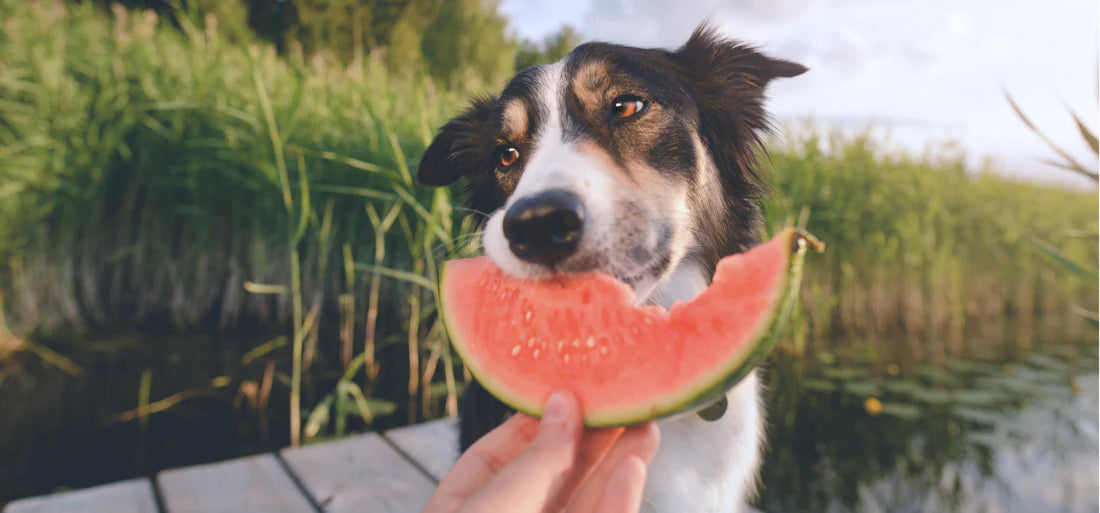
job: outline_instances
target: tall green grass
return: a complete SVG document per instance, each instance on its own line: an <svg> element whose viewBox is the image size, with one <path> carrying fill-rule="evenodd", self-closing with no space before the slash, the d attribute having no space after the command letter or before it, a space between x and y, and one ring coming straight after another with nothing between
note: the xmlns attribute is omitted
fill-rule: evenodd
<svg viewBox="0 0 1100 513"><path fill-rule="evenodd" d="M1080 336L1087 325L1071 317L1072 305L1094 307L1096 298L1089 285L1068 275L1030 245L1033 235L1051 241L1067 255L1081 261L1097 261L1097 194L1010 180L987 169L968 173L965 154L950 145L918 156L882 146L868 135L822 137L810 131L793 131L784 144L774 144L771 154L775 169L766 210L769 223L776 226L808 218L807 228L830 245L827 254L810 260L803 290L803 336L823 341L839 335L875 338L904 336L918 353L956 348L963 337L982 330L1019 337L1024 343L1042 328L1047 336Z"/></svg>
<svg viewBox="0 0 1100 513"><path fill-rule="evenodd" d="M433 323L432 273L439 258L452 254L470 223L455 222L449 193L414 186L415 160L440 124L467 98L468 91L439 91L426 78L394 78L373 58L349 67L335 65L322 56L278 58L270 46L231 44L219 34L214 18L196 24L184 18L179 31L148 13L115 10L110 18L89 5L1 0L0 59L0 251L10 324L19 332L124 328L245 330L279 326L292 332L291 416L305 416L299 407L302 372L319 359L338 360L349 371L332 403L365 419L372 418L367 399L379 376L376 352L391 344L407 345L411 372L406 392L411 402L422 400L421 384L444 374L453 409L456 379L443 334ZM422 411L418 404L409 409L410 421ZM337 338L336 348L320 341L326 337Z"/></svg>
<svg viewBox="0 0 1100 513"><path fill-rule="evenodd" d="M443 90L424 77L397 77L372 58L345 67L321 56L276 56L272 47L225 38L215 19L182 20L178 29L147 13L116 10L109 16L87 4L0 0L0 287L12 330L22 334L131 328L284 333L242 355L242 367L285 357L291 368L264 371L268 391L273 374L287 373L291 441L327 435L399 410L405 423L455 410L457 394L465 378L436 319L435 272L440 260L469 251L472 221L445 190L427 190L412 183L417 159L436 130L475 91ZM1017 183L990 175L968 176L958 155L915 156L881 151L867 138L825 141L810 135L790 146L772 145L774 189L767 206L770 227L802 221L830 246L826 256L812 258L792 348L825 342L840 334L884 338L903 334L917 347L943 346L971 327L1061 315L1069 304L1096 300L1020 244L1022 235L1036 233L1076 258L1096 261L1096 195Z"/></svg>
<svg viewBox="0 0 1100 513"><path fill-rule="evenodd" d="M26 327L103 325L123 315L132 320L168 319L183 328L214 321L229 328L246 316L267 322L288 314L287 300L246 294L241 282L287 283L291 264L284 249L291 242L302 250L302 287L306 296L347 288L347 282L328 276L339 274L345 241L357 262L374 255L375 240L366 205L387 212L396 205L402 226L424 231L414 249L394 230L387 260L406 262L425 245L453 236L439 219L448 197L413 186L410 166L445 116L456 109L464 95L437 91L424 79L393 79L371 60L353 68L331 66L323 59L277 58L267 46L229 46L215 31L187 25L182 32L161 25L152 14L117 11L110 21L89 6L3 0L4 30L0 73L3 200L0 204L0 248L10 266L16 324Z"/></svg>

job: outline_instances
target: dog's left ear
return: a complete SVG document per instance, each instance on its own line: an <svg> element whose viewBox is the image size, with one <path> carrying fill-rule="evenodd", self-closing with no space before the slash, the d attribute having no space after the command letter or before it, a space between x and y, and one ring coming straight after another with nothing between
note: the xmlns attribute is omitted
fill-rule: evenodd
<svg viewBox="0 0 1100 513"><path fill-rule="evenodd" d="M674 58L700 82L708 81L712 82L735 81L735 85L752 87L762 91L772 79L792 77L800 75L808 70L805 66L790 61L768 57L750 45L721 37L714 28L704 24L697 28L689 39L687 43L674 53Z"/></svg>
<svg viewBox="0 0 1100 513"><path fill-rule="evenodd" d="M488 157L491 150L486 143L492 141L492 135L495 98L486 97L474 100L469 108L462 114L451 120L441 128L439 133L423 154L418 167L417 178L421 184L432 186L446 186L480 169L493 169Z"/></svg>
<svg viewBox="0 0 1100 513"><path fill-rule="evenodd" d="M684 46L669 55L682 74L682 81L697 103L700 132L725 180L731 186L750 195L764 183L757 170L756 153L762 146L762 137L771 127L765 108L765 89L769 82L777 78L798 76L808 70L798 63L767 57L749 45L721 37L711 27L704 25L698 28Z"/></svg>

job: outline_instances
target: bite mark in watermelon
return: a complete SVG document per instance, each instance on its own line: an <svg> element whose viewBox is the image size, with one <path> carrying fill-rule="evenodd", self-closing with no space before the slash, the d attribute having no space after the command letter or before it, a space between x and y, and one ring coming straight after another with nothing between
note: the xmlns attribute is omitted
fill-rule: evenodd
<svg viewBox="0 0 1100 513"><path fill-rule="evenodd" d="M670 309L637 305L631 287L603 273L592 273L532 281L508 277L485 256L444 262L439 288L444 321L454 347L473 376L493 395L516 410L538 417L550 392L567 388L579 397L586 426L596 427L634 424L692 409L714 400L737 383L764 359L776 342L797 297L805 248L822 246L807 233L790 228L762 245L719 261L711 285L690 302L676 304Z"/></svg>

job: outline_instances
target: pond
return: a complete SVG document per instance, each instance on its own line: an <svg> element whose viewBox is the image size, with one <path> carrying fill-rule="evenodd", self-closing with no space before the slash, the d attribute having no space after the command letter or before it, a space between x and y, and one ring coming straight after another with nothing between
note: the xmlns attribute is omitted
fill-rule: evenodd
<svg viewBox="0 0 1100 513"><path fill-rule="evenodd" d="M1098 452L1097 342L1036 341L1027 345L1000 338L992 342L976 337L948 355L913 357L913 342L837 343L827 348L809 347L803 357L775 352L766 368L769 440L758 507L767 513L808 512L912 513L925 512L1097 512ZM109 482L173 467L229 458L286 445L286 401L279 371L268 408L252 408L236 384L262 380L264 362L241 363L255 342L223 337L164 337L128 336L72 344L48 343L84 368L74 377L29 355L0 364L0 505L18 497ZM182 392L179 402L162 412L134 421L119 416L134 408L143 394L154 401ZM382 420L381 427L400 425L403 413ZM232 386L203 388L227 375ZM277 370L290 366L277 358Z"/></svg>
<svg viewBox="0 0 1100 513"><path fill-rule="evenodd" d="M856 345L803 358L774 358L769 378L770 432L759 507L765 512L956 513L1028 512L1033 513L1092 512L1098 511L1098 385L1096 340L1078 344L1041 341L1026 349L1014 344L969 344L980 348L931 363L904 362Z"/></svg>

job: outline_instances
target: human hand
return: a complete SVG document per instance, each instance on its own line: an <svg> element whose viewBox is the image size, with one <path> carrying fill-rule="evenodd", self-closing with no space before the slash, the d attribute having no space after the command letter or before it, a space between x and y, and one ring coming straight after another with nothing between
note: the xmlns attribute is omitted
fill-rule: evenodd
<svg viewBox="0 0 1100 513"><path fill-rule="evenodd" d="M647 466L652 461L659 444L659 432L654 422L626 428L583 429L579 404L572 394L556 391L547 401L541 422L521 413L515 415L471 446L442 480L422 513L535 513L563 511L569 513L636 513L640 507Z"/></svg>

